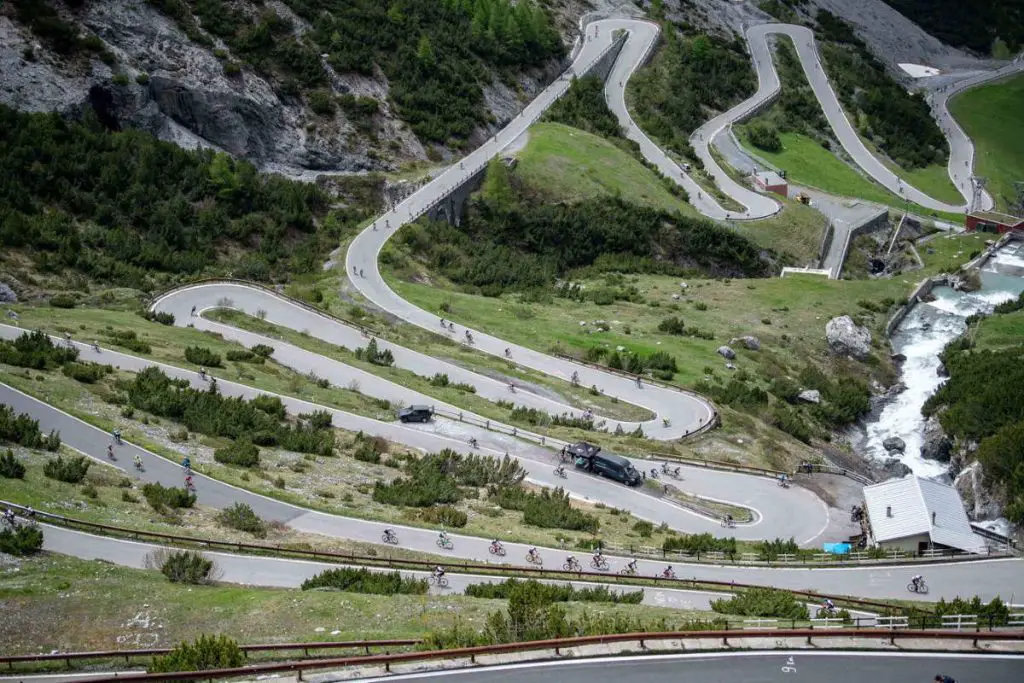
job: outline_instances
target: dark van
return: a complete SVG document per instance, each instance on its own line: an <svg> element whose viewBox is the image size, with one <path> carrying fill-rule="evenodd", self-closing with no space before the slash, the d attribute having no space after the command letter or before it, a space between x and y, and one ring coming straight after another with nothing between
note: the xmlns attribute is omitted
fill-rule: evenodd
<svg viewBox="0 0 1024 683"><path fill-rule="evenodd" d="M415 422L427 422L431 420L433 412L430 406L419 406L413 405L399 411L398 416L399 420L404 423Z"/></svg>
<svg viewBox="0 0 1024 683"><path fill-rule="evenodd" d="M613 454L602 453L600 448L585 442L566 446L563 453L574 458L576 468L588 471L594 474L615 480L630 486L639 486L643 480L630 461L624 457Z"/></svg>

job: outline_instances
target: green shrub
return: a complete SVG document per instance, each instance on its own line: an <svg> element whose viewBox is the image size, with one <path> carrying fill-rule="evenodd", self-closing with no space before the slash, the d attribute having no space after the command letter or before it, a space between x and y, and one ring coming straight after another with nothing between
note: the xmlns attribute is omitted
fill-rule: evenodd
<svg viewBox="0 0 1024 683"><path fill-rule="evenodd" d="M436 505L420 510L418 517L423 521L430 524L453 528L464 528L468 522L468 514L449 505Z"/></svg>
<svg viewBox="0 0 1024 683"><path fill-rule="evenodd" d="M501 583L484 583L467 585L464 595L486 599L506 599L523 584L537 584L528 588L546 602L598 602L632 604L641 604L645 591L618 592L605 586L578 588L571 585L543 584L531 579L526 581L511 578Z"/></svg>
<svg viewBox="0 0 1024 683"><path fill-rule="evenodd" d="M116 85L121 86L125 86L129 84L129 78L127 74L121 73L117 73L112 78L112 82Z"/></svg>
<svg viewBox="0 0 1024 683"><path fill-rule="evenodd" d="M196 495L183 488L165 487L159 483L146 483L142 489L143 495L152 508L157 511L163 511L168 508L175 509L192 507L196 499Z"/></svg>
<svg viewBox="0 0 1024 683"><path fill-rule="evenodd" d="M653 523L643 520L636 522L633 526L633 531L634 531L640 534L641 538L651 538L654 530Z"/></svg>
<svg viewBox="0 0 1024 683"><path fill-rule="evenodd" d="M77 349L61 345L55 345L48 335L40 331L24 333L12 341L0 339L0 363L37 370L42 370L61 366L66 363L77 360L79 354Z"/></svg>
<svg viewBox="0 0 1024 683"><path fill-rule="evenodd" d="M168 312L158 312L147 309L142 309L137 312L140 316L149 321L158 323L167 326L172 326L175 321L174 315Z"/></svg>
<svg viewBox="0 0 1024 683"><path fill-rule="evenodd" d="M759 617L773 617L785 619L807 620L809 616L807 607L803 604L792 594L786 591L772 588L752 588L741 592L730 598L724 598L711 601L712 610L719 613Z"/></svg>
<svg viewBox="0 0 1024 683"><path fill-rule="evenodd" d="M5 554L19 556L24 556L32 554L41 550L43 543L43 533L35 524L19 524L14 530L6 529L0 532L0 554Z"/></svg>
<svg viewBox="0 0 1024 683"><path fill-rule="evenodd" d="M355 354L358 359L364 360L373 364L383 366L391 366L394 362L394 358L392 352L388 349L380 351L376 340L372 338L365 348L360 348L356 349Z"/></svg>
<svg viewBox="0 0 1024 683"><path fill-rule="evenodd" d="M185 348L185 360L196 365L211 367L222 367L222 360L220 355L205 347L193 346Z"/></svg>
<svg viewBox="0 0 1024 683"><path fill-rule="evenodd" d="M237 668L243 666L246 662L245 655L236 642L225 636L214 636L202 635L193 643L180 643L168 654L154 658L153 662L149 668L149 672L164 672L197 671L216 669Z"/></svg>
<svg viewBox="0 0 1024 683"><path fill-rule="evenodd" d="M265 538L267 534L267 526L263 519L256 514L252 507L244 503L236 502L231 506L220 511L215 518L223 526L252 534L258 538Z"/></svg>
<svg viewBox="0 0 1024 683"><path fill-rule="evenodd" d="M311 110L316 114L320 116L331 116L335 113L336 109L334 98L332 93L320 90L316 90L308 94L308 103Z"/></svg>
<svg viewBox="0 0 1024 683"><path fill-rule="evenodd" d="M135 80L137 84L145 86L150 82L150 77L146 72L142 72L137 74Z"/></svg>
<svg viewBox="0 0 1024 683"><path fill-rule="evenodd" d="M269 358L274 352L274 348L268 345L262 344L258 344L253 346L250 350L255 354L264 358Z"/></svg>
<svg viewBox="0 0 1024 683"><path fill-rule="evenodd" d="M214 563L196 551L175 551L167 554L160 566L160 571L173 583L201 584L208 583L212 578Z"/></svg>
<svg viewBox="0 0 1024 683"><path fill-rule="evenodd" d="M751 144L760 149L770 152L782 152L782 143L776 127L762 123L756 122L749 125L747 129L747 135Z"/></svg>
<svg viewBox="0 0 1024 683"><path fill-rule="evenodd" d="M224 74L230 77L236 76L241 74L242 69L239 63L231 61L229 61L224 64Z"/></svg>
<svg viewBox="0 0 1024 683"><path fill-rule="evenodd" d="M8 449L2 454L0 454L0 477L12 479L23 479L25 474L26 468L15 456L12 450Z"/></svg>
<svg viewBox="0 0 1024 683"><path fill-rule="evenodd" d="M225 356L228 361L239 362L245 362L259 364L264 362L264 357L249 350L230 349L226 352Z"/></svg>
<svg viewBox="0 0 1024 683"><path fill-rule="evenodd" d="M88 384L92 384L103 378L104 376L113 372L113 368L108 365L102 365L94 363L88 363L70 362L64 364L62 371L64 375L77 381Z"/></svg>
<svg viewBox="0 0 1024 683"><path fill-rule="evenodd" d="M771 541L766 540L759 543L758 547L759 559L762 561L773 561L778 559L779 555L795 555L799 554L800 548L792 537L787 540L777 538Z"/></svg>
<svg viewBox="0 0 1024 683"><path fill-rule="evenodd" d="M109 341L113 344L137 353L147 354L151 352L151 346L146 342L138 337L137 333L133 330L113 330L106 333Z"/></svg>
<svg viewBox="0 0 1024 683"><path fill-rule="evenodd" d="M72 294L66 294L62 293L60 294L56 294L50 297L49 302L50 306L57 308L70 309L75 307L77 303L77 297Z"/></svg>
<svg viewBox="0 0 1024 683"><path fill-rule="evenodd" d="M347 568L342 568L327 570L303 582L302 590L329 588L347 592L384 595L411 595L426 594L428 587L427 579L404 578L399 571L386 572L371 571L365 568Z"/></svg>
<svg viewBox="0 0 1024 683"><path fill-rule="evenodd" d="M678 551L693 554L712 552L721 552L731 558L737 554L737 543L735 538L728 537L724 538L717 538L708 533L688 535L672 536L665 539L662 546L664 551L669 552Z"/></svg>
<svg viewBox="0 0 1024 683"><path fill-rule="evenodd" d="M56 458L51 459L44 464L44 475L49 478L68 483L76 484L81 482L86 475L91 464L84 456L76 456L65 459L58 455Z"/></svg>
<svg viewBox="0 0 1024 683"><path fill-rule="evenodd" d="M233 465L244 467L255 467L259 465L260 461L260 453L258 448L250 442L246 441L235 441L227 447L216 449L214 455L215 461L222 464Z"/></svg>
<svg viewBox="0 0 1024 683"><path fill-rule="evenodd" d="M593 515L572 507L568 493L560 487L554 490L544 489L537 493L529 492L521 488L507 486L497 489L492 489L490 494L502 508L522 511L524 524L545 528L555 528L581 531L596 534L600 526L599 520Z"/></svg>

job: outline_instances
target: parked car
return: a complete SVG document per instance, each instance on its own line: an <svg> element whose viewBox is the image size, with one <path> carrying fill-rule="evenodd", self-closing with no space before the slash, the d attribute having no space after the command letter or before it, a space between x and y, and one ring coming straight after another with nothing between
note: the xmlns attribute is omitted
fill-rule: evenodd
<svg viewBox="0 0 1024 683"><path fill-rule="evenodd" d="M398 416L399 420L404 423L415 422L427 422L432 419L433 411L430 406L414 406L405 407L399 411Z"/></svg>

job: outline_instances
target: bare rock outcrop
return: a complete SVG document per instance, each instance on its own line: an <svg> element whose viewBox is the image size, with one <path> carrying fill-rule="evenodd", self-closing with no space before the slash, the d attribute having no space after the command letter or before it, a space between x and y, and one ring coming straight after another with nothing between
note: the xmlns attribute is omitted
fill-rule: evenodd
<svg viewBox="0 0 1024 683"><path fill-rule="evenodd" d="M859 360L865 360L871 353L871 333L867 328L856 325L850 316L843 315L829 320L826 326L826 336L831 352L837 355L850 356Z"/></svg>

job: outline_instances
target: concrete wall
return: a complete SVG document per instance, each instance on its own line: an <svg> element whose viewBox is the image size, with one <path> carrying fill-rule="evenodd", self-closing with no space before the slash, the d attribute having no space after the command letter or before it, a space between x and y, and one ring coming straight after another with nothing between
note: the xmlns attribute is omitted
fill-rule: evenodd
<svg viewBox="0 0 1024 683"><path fill-rule="evenodd" d="M591 65L583 72L582 77L593 76L599 77L602 81L606 80L628 37L627 33L623 32L613 43L608 51Z"/></svg>
<svg viewBox="0 0 1024 683"><path fill-rule="evenodd" d="M937 286L944 286L948 284L948 277L941 275L928 278L921 282L909 296L907 300L904 304L890 319L887 323L885 330L886 336L891 336L893 332L914 307L921 299L931 293L932 289Z"/></svg>
<svg viewBox="0 0 1024 683"><path fill-rule="evenodd" d="M844 266L850 244L859 236L879 230L888 226L889 218L889 212L887 208L881 210L873 216L850 230L847 236L846 243L843 248L842 257L838 266L837 278L841 276L843 266Z"/></svg>
<svg viewBox="0 0 1024 683"><path fill-rule="evenodd" d="M835 229L834 224L830 221L829 221L824 232L819 249L819 260L818 264L820 268L823 268L827 257L831 248L832 240L834 239Z"/></svg>
<svg viewBox="0 0 1024 683"><path fill-rule="evenodd" d="M920 534L904 538L881 542L877 544L884 549L896 549L911 552L917 552L921 542L930 543L930 536L927 534Z"/></svg>

